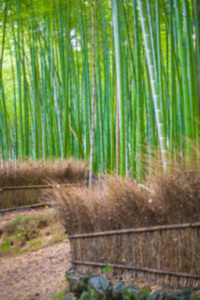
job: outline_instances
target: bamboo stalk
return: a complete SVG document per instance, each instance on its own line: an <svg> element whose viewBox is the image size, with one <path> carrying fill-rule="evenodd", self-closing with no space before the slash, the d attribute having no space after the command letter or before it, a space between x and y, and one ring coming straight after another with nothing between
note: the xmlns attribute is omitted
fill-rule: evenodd
<svg viewBox="0 0 200 300"><path fill-rule="evenodd" d="M95 41L94 14L94 0L92 0L91 7L91 11L92 29L92 121L91 130L90 149L90 161L89 180L89 186L91 189L92 185L92 176L93 164L94 148L94 144L95 118Z"/></svg>
<svg viewBox="0 0 200 300"><path fill-rule="evenodd" d="M136 165L136 171L138 182L141 182L142 178L142 161L144 142L144 102L142 92L142 74L141 57L141 53L139 41L139 25L138 27L139 21L136 0L133 1L133 5L134 29L134 39L135 45L134 49L135 59L135 64L136 82L135 95L137 106L137 130L136 151L136 158L137 156Z"/></svg>
<svg viewBox="0 0 200 300"><path fill-rule="evenodd" d="M152 95L154 103L156 117L156 121L158 130L158 135L160 144L160 148L161 152L163 165L166 170L166 157L167 153L166 140L164 129L164 126L162 118L162 114L159 97L157 82L157 75L156 68L153 57L155 52L154 45L151 41L150 38L150 34L147 32L148 24L144 11L144 2L140 0L138 0L140 15L144 39L145 49L150 78L151 87L152 91Z"/></svg>
<svg viewBox="0 0 200 300"><path fill-rule="evenodd" d="M2 131L3 133L3 129L5 133L2 139L3 153L3 157L4 159L8 159L9 155L9 133L8 124L9 126L8 117L7 106L6 102L4 89L3 82L3 68L4 54L6 38L7 17L8 15L8 5L7 0L6 0L4 13L3 28L3 33L1 50L0 63L0 96L2 100L2 106L0 109L0 113L2 110Z"/></svg>
<svg viewBox="0 0 200 300"><path fill-rule="evenodd" d="M122 79L121 74L122 76L121 67L121 61L120 44L119 17L119 7L118 9L119 4L117 0L113 0L113 4L112 11L114 35L115 53L116 72L117 86L117 105L119 113L116 114L119 116L119 125L117 125L119 128L119 163L120 161L119 167L119 171L121 176L125 176L125 137L124 116L124 105L123 100L122 83Z"/></svg>

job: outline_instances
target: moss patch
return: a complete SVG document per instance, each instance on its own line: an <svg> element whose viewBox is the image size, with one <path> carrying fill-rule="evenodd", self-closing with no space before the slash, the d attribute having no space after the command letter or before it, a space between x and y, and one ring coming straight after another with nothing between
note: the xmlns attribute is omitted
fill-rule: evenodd
<svg viewBox="0 0 200 300"><path fill-rule="evenodd" d="M59 221L58 217L55 211L51 210L45 210L33 214L30 211L29 215L21 213L16 215L11 219L6 220L0 227L0 256L10 255L24 253L32 250L36 250L42 247L48 246L57 242L65 240L66 238L65 230Z"/></svg>

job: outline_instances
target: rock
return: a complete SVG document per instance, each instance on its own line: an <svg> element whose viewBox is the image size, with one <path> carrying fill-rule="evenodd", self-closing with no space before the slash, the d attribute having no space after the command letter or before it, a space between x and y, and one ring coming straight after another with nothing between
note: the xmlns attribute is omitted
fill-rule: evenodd
<svg viewBox="0 0 200 300"><path fill-rule="evenodd" d="M88 276L78 276L76 275L76 271L73 267L66 272L66 278L68 282L67 292L72 292L76 294L80 294L85 290L87 290L87 287L88 281L90 277Z"/></svg>
<svg viewBox="0 0 200 300"><path fill-rule="evenodd" d="M100 300L111 300L112 298L112 290L108 279L101 277L91 277L89 280L88 285L88 289L91 299Z"/></svg>
<svg viewBox="0 0 200 300"><path fill-rule="evenodd" d="M66 294L63 300L75 300L76 298L71 294Z"/></svg>
<svg viewBox="0 0 200 300"><path fill-rule="evenodd" d="M87 290L87 286L89 278L88 276L80 276L82 277L74 276L70 276L72 277L68 277L68 280L70 291L71 292L78 294L80 294L84 291Z"/></svg>
<svg viewBox="0 0 200 300"><path fill-rule="evenodd" d="M115 283L112 290L112 295L113 299L120 300L122 299L122 291L125 287L124 283L121 281L119 281Z"/></svg>
<svg viewBox="0 0 200 300"><path fill-rule="evenodd" d="M76 272L76 269L72 267L73 268L68 269L65 274L66 279L68 279L68 277L75 276Z"/></svg>
<svg viewBox="0 0 200 300"><path fill-rule="evenodd" d="M68 284L65 290L66 295L67 294L70 293L70 285Z"/></svg>

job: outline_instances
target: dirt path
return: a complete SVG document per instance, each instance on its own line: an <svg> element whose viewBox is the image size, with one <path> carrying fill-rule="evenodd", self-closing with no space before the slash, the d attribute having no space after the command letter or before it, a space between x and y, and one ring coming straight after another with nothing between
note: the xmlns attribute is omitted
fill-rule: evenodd
<svg viewBox="0 0 200 300"><path fill-rule="evenodd" d="M53 299L51 295L56 294L66 287L66 282L62 282L65 278L65 272L70 266L69 259L70 261L70 248L69 243L62 242L39 250L37 251L13 257L4 257L0 258L0 300L7 300L15 299L20 300L42 300Z"/></svg>

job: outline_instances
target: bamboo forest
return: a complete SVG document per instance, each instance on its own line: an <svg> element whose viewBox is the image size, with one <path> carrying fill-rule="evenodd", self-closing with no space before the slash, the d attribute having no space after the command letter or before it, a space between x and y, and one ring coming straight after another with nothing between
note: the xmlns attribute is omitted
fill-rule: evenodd
<svg viewBox="0 0 200 300"><path fill-rule="evenodd" d="M149 167L154 153L158 153L164 169L167 159L179 160L185 163L189 160L193 149L199 150L200 142L200 2L195 0L52 0L2 0L0 5L0 161L35 159L52 159L73 157L90 161L94 172L113 172L122 176L142 178L144 170Z"/></svg>

